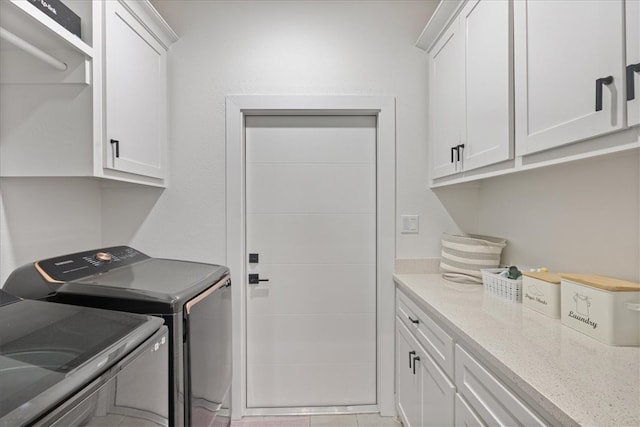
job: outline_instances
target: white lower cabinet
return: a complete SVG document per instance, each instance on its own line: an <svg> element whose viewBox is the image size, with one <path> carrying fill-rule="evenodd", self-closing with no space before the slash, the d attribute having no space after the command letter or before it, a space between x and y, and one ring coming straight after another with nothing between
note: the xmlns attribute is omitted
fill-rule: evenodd
<svg viewBox="0 0 640 427"><path fill-rule="evenodd" d="M459 345L456 345L455 358L455 380L458 392L469 404L487 425L498 426L514 426L518 425L531 426L542 426L547 425L536 415L517 397L510 391L480 363Z"/></svg>
<svg viewBox="0 0 640 427"><path fill-rule="evenodd" d="M546 422L530 408L470 352L461 346L457 337L445 331L446 327L430 315L399 289L396 293L396 399L397 409L405 427L438 426L546 426ZM438 332L425 334L425 330ZM440 358L431 357L436 353Z"/></svg>
<svg viewBox="0 0 640 427"><path fill-rule="evenodd" d="M452 426L454 421L454 410L455 386L422 347L401 320L396 319L396 362L396 384L398 409L405 427L436 426Z"/></svg>

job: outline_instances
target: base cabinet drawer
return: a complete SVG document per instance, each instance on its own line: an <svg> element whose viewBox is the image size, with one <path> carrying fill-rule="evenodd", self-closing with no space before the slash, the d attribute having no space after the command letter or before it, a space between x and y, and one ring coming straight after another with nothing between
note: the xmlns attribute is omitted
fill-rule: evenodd
<svg viewBox="0 0 640 427"><path fill-rule="evenodd" d="M455 427L482 427L487 426L468 404L460 394L456 394L455 405Z"/></svg>
<svg viewBox="0 0 640 427"><path fill-rule="evenodd" d="M546 424L535 414L516 396L511 392L481 364L460 346L455 345L455 381L458 392L486 425L495 426L545 426Z"/></svg>
<svg viewBox="0 0 640 427"><path fill-rule="evenodd" d="M400 319L396 318L396 393L398 409L405 427L432 427L452 426L454 421L455 386L424 349Z"/></svg>
<svg viewBox="0 0 640 427"><path fill-rule="evenodd" d="M454 345L453 338L446 332L428 315L406 296L398 291L397 296L396 314L403 322L424 348L428 351L430 355L449 377L453 378L453 364Z"/></svg>

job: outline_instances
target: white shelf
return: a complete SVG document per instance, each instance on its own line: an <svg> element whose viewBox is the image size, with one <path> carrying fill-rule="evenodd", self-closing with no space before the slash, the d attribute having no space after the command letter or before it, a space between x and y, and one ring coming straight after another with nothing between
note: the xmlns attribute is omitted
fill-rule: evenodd
<svg viewBox="0 0 640 427"><path fill-rule="evenodd" d="M72 50L88 59L93 59L95 49L31 4L26 0L0 0L0 26L22 38L42 50L47 51ZM4 49L7 45L3 43L0 48Z"/></svg>

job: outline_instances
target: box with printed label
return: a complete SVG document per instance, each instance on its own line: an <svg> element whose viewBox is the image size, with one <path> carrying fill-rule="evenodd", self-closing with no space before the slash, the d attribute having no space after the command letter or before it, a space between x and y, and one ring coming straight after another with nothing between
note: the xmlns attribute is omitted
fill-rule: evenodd
<svg viewBox="0 0 640 427"><path fill-rule="evenodd" d="M523 272L523 292L522 300L525 307L532 309L553 318L560 319L560 309L561 293L560 291L561 277L556 274L548 272Z"/></svg>
<svg viewBox="0 0 640 427"><path fill-rule="evenodd" d="M561 320L563 324L609 345L617 345L636 346L640 345L640 283L636 283L597 275L573 274L561 274Z"/></svg>
<svg viewBox="0 0 640 427"><path fill-rule="evenodd" d="M32 4L72 33L81 38L81 18L76 14L60 0L29 0L31 4Z"/></svg>

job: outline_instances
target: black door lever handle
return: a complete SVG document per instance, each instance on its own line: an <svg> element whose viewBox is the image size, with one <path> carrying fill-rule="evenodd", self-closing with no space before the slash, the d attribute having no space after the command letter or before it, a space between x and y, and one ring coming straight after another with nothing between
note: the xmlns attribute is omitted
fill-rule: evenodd
<svg viewBox="0 0 640 427"><path fill-rule="evenodd" d="M261 282L267 282L270 280L268 279L261 279L259 278L259 274L248 274L249 284L258 284Z"/></svg>

